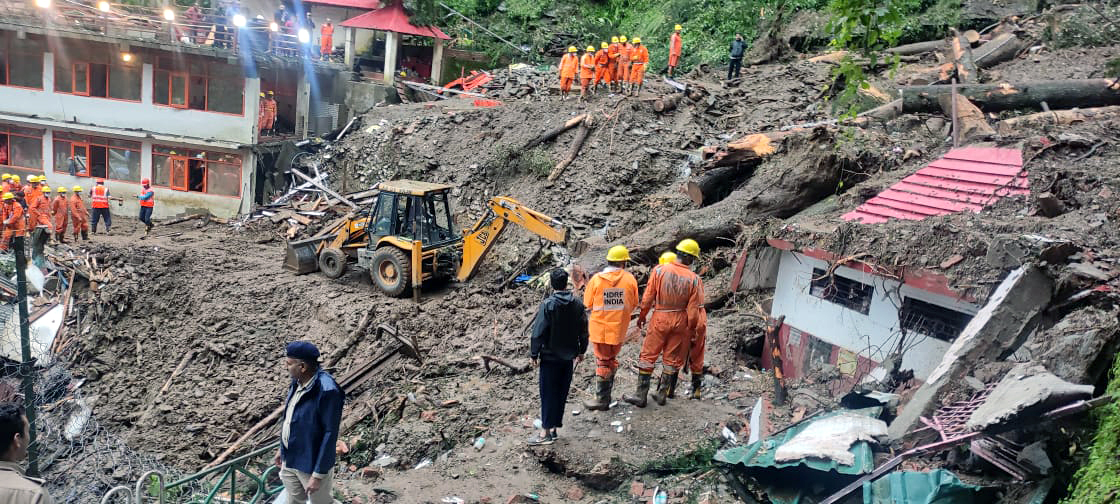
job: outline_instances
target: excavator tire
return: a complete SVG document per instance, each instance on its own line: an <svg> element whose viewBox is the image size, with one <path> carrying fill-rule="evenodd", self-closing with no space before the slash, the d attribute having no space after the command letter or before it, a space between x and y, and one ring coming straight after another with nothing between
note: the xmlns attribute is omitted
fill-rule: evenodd
<svg viewBox="0 0 1120 504"><path fill-rule="evenodd" d="M325 276L332 279L336 279L340 277L346 272L347 266L347 256L341 249L328 247L321 251L318 261L319 268Z"/></svg>
<svg viewBox="0 0 1120 504"><path fill-rule="evenodd" d="M370 272L372 281L387 295L391 297L400 297L410 292L411 282L411 262L405 252L393 246L386 246L377 250L371 259Z"/></svg>

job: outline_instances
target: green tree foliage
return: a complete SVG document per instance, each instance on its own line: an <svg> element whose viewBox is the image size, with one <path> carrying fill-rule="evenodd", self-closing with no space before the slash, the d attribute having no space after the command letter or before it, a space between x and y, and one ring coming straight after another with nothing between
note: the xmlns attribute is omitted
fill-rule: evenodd
<svg viewBox="0 0 1120 504"><path fill-rule="evenodd" d="M1120 403L1114 402L1094 410L1094 414L1099 422L1097 431L1086 462L1078 471L1070 487L1070 493L1062 504L1081 504L1115 502L1120 490L1120 459L1117 455L1120 451ZM1111 372L1111 379L1107 388L1107 393L1114 396L1120 395L1120 359L1116 359Z"/></svg>
<svg viewBox="0 0 1120 504"><path fill-rule="evenodd" d="M869 86L861 59L869 60L873 63L889 59L882 51L897 44L902 36L910 14L920 7L918 0L829 0L827 8L830 15L828 29L832 37L831 48L848 52L833 71L834 82L842 84L843 88L837 98L839 105L847 108L844 116L853 116L857 114L858 90ZM898 58L896 54L893 58L893 65L897 66Z"/></svg>

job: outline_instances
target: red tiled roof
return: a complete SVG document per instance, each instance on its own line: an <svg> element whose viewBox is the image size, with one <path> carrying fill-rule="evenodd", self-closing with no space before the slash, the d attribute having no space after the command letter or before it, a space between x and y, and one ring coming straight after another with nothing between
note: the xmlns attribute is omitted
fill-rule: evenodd
<svg viewBox="0 0 1120 504"><path fill-rule="evenodd" d="M378 9L381 5L379 0L304 0L304 3L349 8L369 10Z"/></svg>
<svg viewBox="0 0 1120 504"><path fill-rule="evenodd" d="M1004 197L1029 194L1029 181L1024 170L1021 152L1016 149L977 147L966 147L952 150L944 156L900 181L850 212L842 215L843 220L867 223L880 223L892 219L920 220L932 216L967 211L977 212Z"/></svg>
<svg viewBox="0 0 1120 504"><path fill-rule="evenodd" d="M356 28L395 32L405 34L450 40L448 36L437 27L433 26L416 26L411 23L407 14L399 2L393 2L388 6L362 14L342 22L341 26Z"/></svg>

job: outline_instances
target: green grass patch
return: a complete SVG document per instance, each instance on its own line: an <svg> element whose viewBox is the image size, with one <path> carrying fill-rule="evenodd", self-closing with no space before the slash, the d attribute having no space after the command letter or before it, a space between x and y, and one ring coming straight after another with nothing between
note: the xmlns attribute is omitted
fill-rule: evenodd
<svg viewBox="0 0 1120 504"><path fill-rule="evenodd" d="M705 471L714 467L713 458L721 441L717 439L709 439L698 444L691 450L681 453L670 455L664 458L650 461L644 464L639 472L644 474L649 473L660 475Z"/></svg>
<svg viewBox="0 0 1120 504"><path fill-rule="evenodd" d="M1094 415L1099 424L1085 464L1078 470L1070 486L1070 493L1062 504L1090 504L1115 502L1120 499L1120 403L1114 402L1094 410ZM1120 359L1116 359L1111 372L1111 378L1107 388L1107 393L1114 396L1120 395Z"/></svg>

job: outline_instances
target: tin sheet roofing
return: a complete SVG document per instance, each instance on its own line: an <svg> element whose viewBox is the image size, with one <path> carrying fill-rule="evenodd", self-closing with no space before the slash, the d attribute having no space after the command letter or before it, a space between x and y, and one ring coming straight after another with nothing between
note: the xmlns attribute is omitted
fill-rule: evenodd
<svg viewBox="0 0 1120 504"><path fill-rule="evenodd" d="M790 428L774 437L767 438L751 444L724 449L717 452L713 457L715 461L731 464L741 464L748 467L771 468L784 468L802 466L821 471L835 471L841 474L854 475L867 474L875 469L871 443L864 441L858 441L852 444L849 450L854 456L854 464L844 465L830 459L807 458L786 462L776 462L775 457L778 448L820 420L846 413L857 413L877 418L882 410L881 406L857 410L838 410L808 419Z"/></svg>

